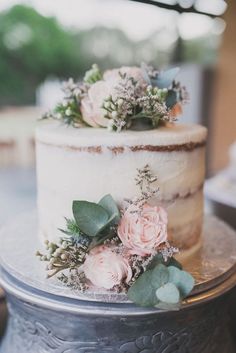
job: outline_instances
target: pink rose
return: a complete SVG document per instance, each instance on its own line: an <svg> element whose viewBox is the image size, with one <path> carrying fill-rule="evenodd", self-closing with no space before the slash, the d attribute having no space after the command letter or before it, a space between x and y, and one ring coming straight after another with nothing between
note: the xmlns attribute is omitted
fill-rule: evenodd
<svg viewBox="0 0 236 353"><path fill-rule="evenodd" d="M105 71L104 76L104 80L107 81L111 81L118 83L120 79L120 72L121 74L125 74L129 77L132 77L138 82L142 83L146 85L146 82L143 76L141 68L137 67L121 67L121 68L109 70Z"/></svg>
<svg viewBox="0 0 236 353"><path fill-rule="evenodd" d="M158 246L167 240L167 213L162 207L154 206L150 206L147 204L143 206L141 214L137 212L133 213L132 210L132 206L127 209L122 218L119 225L118 230L118 235L125 247L129 248L129 253L135 255L145 256L154 253Z"/></svg>
<svg viewBox="0 0 236 353"><path fill-rule="evenodd" d="M99 127L97 126L107 127L109 120L104 117L106 111L102 107L105 99L109 97L112 93L112 87L107 82L103 81L98 81L91 86L88 91L88 95L83 98L81 102L81 111L83 118L83 120L93 127Z"/></svg>
<svg viewBox="0 0 236 353"><path fill-rule="evenodd" d="M84 120L89 125L93 127L99 127L97 126L107 127L110 120L104 117L106 111L102 107L104 100L111 96L115 99L116 97L116 93L114 88L116 87L121 79L119 72L123 74L126 73L129 77L133 77L137 81L141 83L146 84L146 83L142 75L141 69L137 67L122 67L118 69L109 70L105 72L103 80L97 81L96 83L92 84L88 91L88 95L83 98L81 102L81 112Z"/></svg>
<svg viewBox="0 0 236 353"><path fill-rule="evenodd" d="M89 255L87 256L83 266L83 270L87 279L90 280L93 285L107 289L112 289L116 285L120 285L124 280L127 284L131 280L132 276L132 271L127 259L123 258L121 255L116 253L109 248L105 246L99 246L91 251Z"/></svg>

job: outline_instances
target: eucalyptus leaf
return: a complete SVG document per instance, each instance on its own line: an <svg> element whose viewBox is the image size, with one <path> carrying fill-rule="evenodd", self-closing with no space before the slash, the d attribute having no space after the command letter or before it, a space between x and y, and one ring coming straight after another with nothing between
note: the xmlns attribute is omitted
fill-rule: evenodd
<svg viewBox="0 0 236 353"><path fill-rule="evenodd" d="M169 90L166 98L166 105L168 109L169 109L173 108L178 101L177 97L177 93L173 90Z"/></svg>
<svg viewBox="0 0 236 353"><path fill-rule="evenodd" d="M165 71L161 71L158 75L155 81L155 85L159 88L161 89L165 88L169 88L172 83L177 75L179 71L179 68L173 68Z"/></svg>
<svg viewBox="0 0 236 353"><path fill-rule="evenodd" d="M180 310L181 304L180 302L175 304L166 303L162 302L158 302L155 306L157 308L163 310L173 311L177 311Z"/></svg>
<svg viewBox="0 0 236 353"><path fill-rule="evenodd" d="M106 195L99 201L99 205L103 207L107 212L109 216L110 220L110 222L117 223L119 222L120 218L120 212L115 201L111 195L109 194L107 195Z"/></svg>
<svg viewBox="0 0 236 353"><path fill-rule="evenodd" d="M106 226L109 219L109 215L107 211L100 205L91 202L85 201L73 201L73 214L77 224L80 230L87 235L93 237L97 236L104 228Z"/></svg>
<svg viewBox="0 0 236 353"><path fill-rule="evenodd" d="M171 267L168 267L169 275L169 282L173 283L179 290L182 298L186 298L189 295L193 288L195 282L193 277L188 272L180 270L177 268L173 266L169 266Z"/></svg>
<svg viewBox="0 0 236 353"><path fill-rule="evenodd" d="M164 264L164 259L161 253L159 253L153 257L152 261L148 264L147 269L149 270L154 269L157 265L162 264Z"/></svg>
<svg viewBox="0 0 236 353"><path fill-rule="evenodd" d="M152 285L152 271L147 271L143 273L129 289L128 292L128 298L133 302L141 306L155 306L158 302L156 295L156 290Z"/></svg>
<svg viewBox="0 0 236 353"><path fill-rule="evenodd" d="M106 240L111 238L114 237L114 232L112 232L108 229L107 231L99 233L95 238L94 236L90 244L89 249L90 250L95 247L104 243L105 240L106 242Z"/></svg>
<svg viewBox="0 0 236 353"><path fill-rule="evenodd" d="M169 272L167 266L163 265L164 264L159 264L151 271L152 273L151 281L152 285L155 289L157 289L169 282Z"/></svg>
<svg viewBox="0 0 236 353"><path fill-rule="evenodd" d="M137 118L133 119L131 124L130 129L136 131L143 131L153 129L153 123L151 118L145 117L140 117L142 118Z"/></svg>
<svg viewBox="0 0 236 353"><path fill-rule="evenodd" d="M177 261L174 257L171 257L168 262L167 264L168 266L172 266L176 267L180 270L182 270L182 268L183 268L181 263Z"/></svg>
<svg viewBox="0 0 236 353"><path fill-rule="evenodd" d="M175 304L179 303L180 301L180 294L178 288L172 283L166 283L161 287L156 290L156 295L158 300L164 303Z"/></svg>

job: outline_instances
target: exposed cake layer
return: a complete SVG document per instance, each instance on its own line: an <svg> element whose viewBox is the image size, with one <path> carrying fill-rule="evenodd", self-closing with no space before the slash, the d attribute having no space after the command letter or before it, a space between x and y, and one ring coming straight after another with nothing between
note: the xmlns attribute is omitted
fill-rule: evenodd
<svg viewBox="0 0 236 353"><path fill-rule="evenodd" d="M134 198L139 192L134 180L138 168L142 168L148 163L154 174L158 176L158 184L160 188L159 198L153 201L160 204L167 208L169 219L169 230L170 236L174 243L184 249L190 248L200 240L203 205L202 187L204 182L205 168L205 151L206 129L196 125L171 125L154 130L144 131L124 131L120 133L112 133L103 129L93 129L89 128L77 129L71 127L59 126L55 122L38 127L37 134L38 203L40 220L41 234L51 240L57 240L61 234L57 229L64 226L64 217L71 217L71 205L73 200L82 199L96 202L108 192L121 204L124 198Z"/></svg>

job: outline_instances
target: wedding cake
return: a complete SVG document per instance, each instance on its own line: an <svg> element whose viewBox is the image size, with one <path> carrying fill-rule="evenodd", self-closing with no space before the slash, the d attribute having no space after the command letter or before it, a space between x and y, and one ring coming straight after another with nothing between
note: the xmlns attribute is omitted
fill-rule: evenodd
<svg viewBox="0 0 236 353"><path fill-rule="evenodd" d="M48 262L49 277L55 274L65 284L79 290L102 288L109 291L125 292L136 304L160 306L177 304L192 290L194 283L191 275L182 270L181 265L172 257L178 253L179 259L188 256L200 247L203 216L203 188L205 172L205 157L206 129L198 125L176 123L176 118L188 98L186 91L175 79L178 69L159 71L145 65L138 67L126 67L107 71L103 74L95 64L86 74L82 83L76 84L71 78L64 86L65 100L58 105L54 111L46 114L43 118L54 120L40 123L36 133L38 193L38 205L40 225L39 234L41 242L45 242L48 254L37 253L41 260ZM155 290L150 300L140 299L139 292L145 282L149 291ZM165 282L148 280L148 276L163 278L164 272Z"/></svg>

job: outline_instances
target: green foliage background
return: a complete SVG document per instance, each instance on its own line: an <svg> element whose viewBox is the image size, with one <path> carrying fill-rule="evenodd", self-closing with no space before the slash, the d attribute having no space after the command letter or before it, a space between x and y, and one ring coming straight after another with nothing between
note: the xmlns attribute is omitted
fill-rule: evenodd
<svg viewBox="0 0 236 353"><path fill-rule="evenodd" d="M183 61L185 54L188 60L197 58L200 63L202 59L200 54L205 44L204 58L208 57L205 52L213 53L209 48L209 43L205 41L188 43L183 47L182 42L182 56L178 54L179 39L175 44L164 50L159 45L159 32L154 33L148 40L133 42L120 29L108 29L104 27L98 27L85 31L76 32L62 27L55 18L44 17L32 8L22 5L17 5L0 14L0 106L11 105L21 105L34 104L36 88L48 77L56 77L61 79L70 77L79 78L95 61L101 68L140 63L140 61L157 62L161 65L167 65L176 58Z"/></svg>

